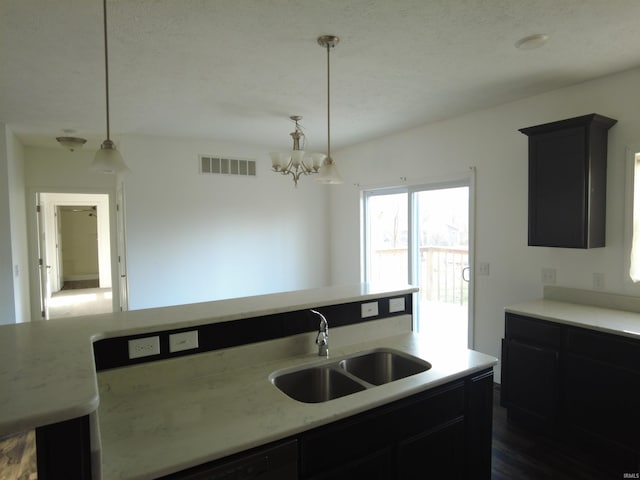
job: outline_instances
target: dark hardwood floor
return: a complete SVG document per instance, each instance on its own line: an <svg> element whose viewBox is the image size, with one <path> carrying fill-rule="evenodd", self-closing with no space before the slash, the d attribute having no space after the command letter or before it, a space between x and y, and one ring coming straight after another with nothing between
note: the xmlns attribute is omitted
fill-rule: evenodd
<svg viewBox="0 0 640 480"><path fill-rule="evenodd" d="M567 454L566 448L562 448L536 434L508 422L506 409L499 405L500 389L497 384L494 389L494 408L492 462L492 480L544 480L548 479L559 480L594 480L623 479L623 472L618 476L612 476L599 470L594 466L583 460L578 458L578 454Z"/></svg>

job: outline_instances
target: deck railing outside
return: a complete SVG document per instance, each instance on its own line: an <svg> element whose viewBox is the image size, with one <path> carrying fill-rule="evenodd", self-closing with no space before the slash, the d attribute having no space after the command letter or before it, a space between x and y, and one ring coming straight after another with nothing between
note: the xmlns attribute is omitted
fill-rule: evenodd
<svg viewBox="0 0 640 480"><path fill-rule="evenodd" d="M468 248L462 247L422 246L420 250L419 275L420 295L422 300L461 305L467 305L468 299L468 283L462 276L470 274L463 269L468 268ZM408 265L406 248L392 248L372 251L370 278L380 280L394 279L398 281L405 281L408 277L407 269Z"/></svg>

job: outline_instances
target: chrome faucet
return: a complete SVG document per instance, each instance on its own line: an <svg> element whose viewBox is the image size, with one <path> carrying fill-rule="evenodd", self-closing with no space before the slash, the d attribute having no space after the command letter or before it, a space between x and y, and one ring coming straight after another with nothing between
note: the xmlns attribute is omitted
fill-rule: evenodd
<svg viewBox="0 0 640 480"><path fill-rule="evenodd" d="M319 329L315 342L318 346L318 355L320 356L329 357L328 340L328 323L325 317L319 312L315 310L311 309L310 311L315 314L319 316L321 320L320 322Z"/></svg>

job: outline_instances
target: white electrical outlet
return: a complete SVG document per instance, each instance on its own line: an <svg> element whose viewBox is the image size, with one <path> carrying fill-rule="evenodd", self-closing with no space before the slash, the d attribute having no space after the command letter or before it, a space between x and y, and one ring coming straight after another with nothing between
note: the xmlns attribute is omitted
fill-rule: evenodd
<svg viewBox="0 0 640 480"><path fill-rule="evenodd" d="M399 297L397 298L391 298L389 301L389 312L391 313L404 311L405 309L405 298L403 297Z"/></svg>
<svg viewBox="0 0 640 480"><path fill-rule="evenodd" d="M487 276L489 276L490 272L490 264L487 262L479 262L478 265L478 272L477 270L478 275Z"/></svg>
<svg viewBox="0 0 640 480"><path fill-rule="evenodd" d="M543 284L545 284L552 285L556 283L556 269L552 268L543 268L541 272L541 279Z"/></svg>
<svg viewBox="0 0 640 480"><path fill-rule="evenodd" d="M192 331L184 332L169 335L169 350L171 353L181 351L198 348L198 333L197 329Z"/></svg>
<svg viewBox="0 0 640 480"><path fill-rule="evenodd" d="M593 288L597 290L603 290L604 288L604 273L593 273Z"/></svg>
<svg viewBox="0 0 640 480"><path fill-rule="evenodd" d="M159 336L151 336L153 337L148 337L130 340L128 342L129 359L133 359L160 354L160 349Z"/></svg>
<svg viewBox="0 0 640 480"><path fill-rule="evenodd" d="M361 304L361 318L366 318L370 317L377 316L379 312L378 307L378 302L377 301L373 302L365 303Z"/></svg>

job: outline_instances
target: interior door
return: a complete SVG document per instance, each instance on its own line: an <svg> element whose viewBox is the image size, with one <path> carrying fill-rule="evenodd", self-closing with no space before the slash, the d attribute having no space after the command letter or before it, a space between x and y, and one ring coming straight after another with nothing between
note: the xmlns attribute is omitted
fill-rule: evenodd
<svg viewBox="0 0 640 480"><path fill-rule="evenodd" d="M118 271L119 279L118 278L119 292L119 307L121 311L128 310L128 288L127 267L126 244L126 223L124 205L125 198L124 189L124 182L120 182L117 189L116 207L117 237Z"/></svg>
<svg viewBox="0 0 640 480"><path fill-rule="evenodd" d="M47 263L46 244L46 232L44 214L41 199L41 193L36 194L36 219L38 259L39 281L40 307L41 317L45 320L49 319L48 306L48 302L50 298L50 287L49 276L50 268Z"/></svg>

